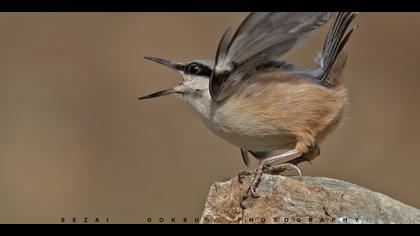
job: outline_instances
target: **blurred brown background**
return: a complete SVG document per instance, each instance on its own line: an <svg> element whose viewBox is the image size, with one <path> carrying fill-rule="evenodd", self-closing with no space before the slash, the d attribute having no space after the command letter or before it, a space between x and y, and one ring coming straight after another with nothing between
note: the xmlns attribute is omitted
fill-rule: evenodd
<svg viewBox="0 0 420 236"><path fill-rule="evenodd" d="M0 13L0 223L60 223L60 217L109 217L111 223L145 223L149 216L156 222L160 216L169 221L171 217L200 217L211 183L236 174L244 167L238 149L212 134L186 104L172 96L139 102L137 97L177 84L181 76L158 65L141 59L144 55L158 56L178 61L213 57L220 37L228 25L236 27L244 17L244 13ZM419 87L420 13L361 13L356 21L360 26L348 45L349 59L345 75L351 98L351 106L344 124L321 145L322 155L310 165L305 163L302 167L305 175L324 176L350 181L388 195L420 209L420 160L418 138L420 131ZM312 65L313 55L321 48L327 26L318 31L303 45L286 57L303 66Z"/></svg>

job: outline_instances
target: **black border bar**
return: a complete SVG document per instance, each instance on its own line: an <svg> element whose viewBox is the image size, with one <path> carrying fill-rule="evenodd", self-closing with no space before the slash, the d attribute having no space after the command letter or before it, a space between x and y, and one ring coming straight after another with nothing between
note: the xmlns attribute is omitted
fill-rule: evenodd
<svg viewBox="0 0 420 236"><path fill-rule="evenodd" d="M257 11L357 11L361 12L366 11L373 12L420 11L420 4L418 0L101 0L19 0L0 0L0 11L5 12L11 11L14 12L151 12L216 12Z"/></svg>

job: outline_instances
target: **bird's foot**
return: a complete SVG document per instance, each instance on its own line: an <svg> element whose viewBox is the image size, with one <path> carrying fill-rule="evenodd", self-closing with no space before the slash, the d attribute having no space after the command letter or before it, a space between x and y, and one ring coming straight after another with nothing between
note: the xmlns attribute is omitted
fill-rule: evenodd
<svg viewBox="0 0 420 236"><path fill-rule="evenodd" d="M256 191L261 181L262 176L264 173L271 174L275 173L278 174L283 172L287 170L292 170L292 169L297 171L300 177L302 177L302 173L300 169L296 165L289 162L276 165L272 164L273 165L268 165L265 161L261 161L257 168L253 171L248 170L242 171L238 174L238 179L239 183L244 183L242 182L244 176L252 175L249 185L244 193L240 197L239 201L241 209L246 209L245 204L246 199L250 197L254 198L258 198L259 196Z"/></svg>
<svg viewBox="0 0 420 236"><path fill-rule="evenodd" d="M311 165L312 163L310 159L305 156L307 155L303 155L295 159L291 160L288 162L286 162L292 164L296 166L301 163L304 162L309 162Z"/></svg>
<svg viewBox="0 0 420 236"><path fill-rule="evenodd" d="M237 179L238 177L238 181L241 185L243 183L243 179L245 176L249 176L253 174L254 172L250 170L246 169L248 170L243 170L240 172L239 173Z"/></svg>

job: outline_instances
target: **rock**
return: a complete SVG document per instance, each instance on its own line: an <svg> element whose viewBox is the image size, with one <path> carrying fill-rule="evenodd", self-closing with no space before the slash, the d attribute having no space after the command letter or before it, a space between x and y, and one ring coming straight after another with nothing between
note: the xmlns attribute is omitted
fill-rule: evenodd
<svg viewBox="0 0 420 236"><path fill-rule="evenodd" d="M268 175L264 174L260 185L256 192L261 196L255 199L249 198L245 201L247 207L243 212L239 206L239 197L246 189L249 179L245 177L244 184L239 184L236 178L225 182L214 183L211 187L200 223L347 223L351 224L366 223L420 223L420 210L413 208L380 193L374 192L354 184L338 180L321 177L302 177L304 178Z"/></svg>

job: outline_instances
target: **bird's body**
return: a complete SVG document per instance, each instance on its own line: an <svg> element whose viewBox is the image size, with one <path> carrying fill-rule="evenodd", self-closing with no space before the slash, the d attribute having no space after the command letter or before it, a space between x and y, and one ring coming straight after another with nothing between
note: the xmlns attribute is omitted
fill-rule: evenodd
<svg viewBox="0 0 420 236"><path fill-rule="evenodd" d="M346 55L342 50L355 28L346 31L356 14L352 12L338 12L328 33L322 49L317 58L314 69L297 69L291 64L277 58L286 53L305 37L309 32L325 24L333 14L317 12L308 13L298 12L294 13L268 12L250 14L243 22L231 38L229 29L220 40L215 60L195 60L185 63L174 63L164 59L149 57L145 58L164 65L181 73L183 79L179 85L141 98L146 99L171 94L176 94L191 105L210 130L223 139L240 148L245 165L249 164L248 151L260 160L247 192L254 196L262 173L283 171L290 167L300 171L295 165L303 161L311 161L320 154L319 142L327 134L336 127L342 116L347 104L347 91L342 82L342 73L346 63ZM279 155L273 153L279 150L286 150Z"/></svg>
<svg viewBox="0 0 420 236"><path fill-rule="evenodd" d="M345 86L338 86L333 89L326 88L298 71L287 71L267 69L267 71L256 73L246 80L229 99L219 103L213 102L207 89L198 98L183 97L194 109L210 130L220 137L234 145L251 151L268 151L293 148L299 135L309 135L318 140L318 136L322 137L332 129L339 121L347 103L347 94Z"/></svg>

